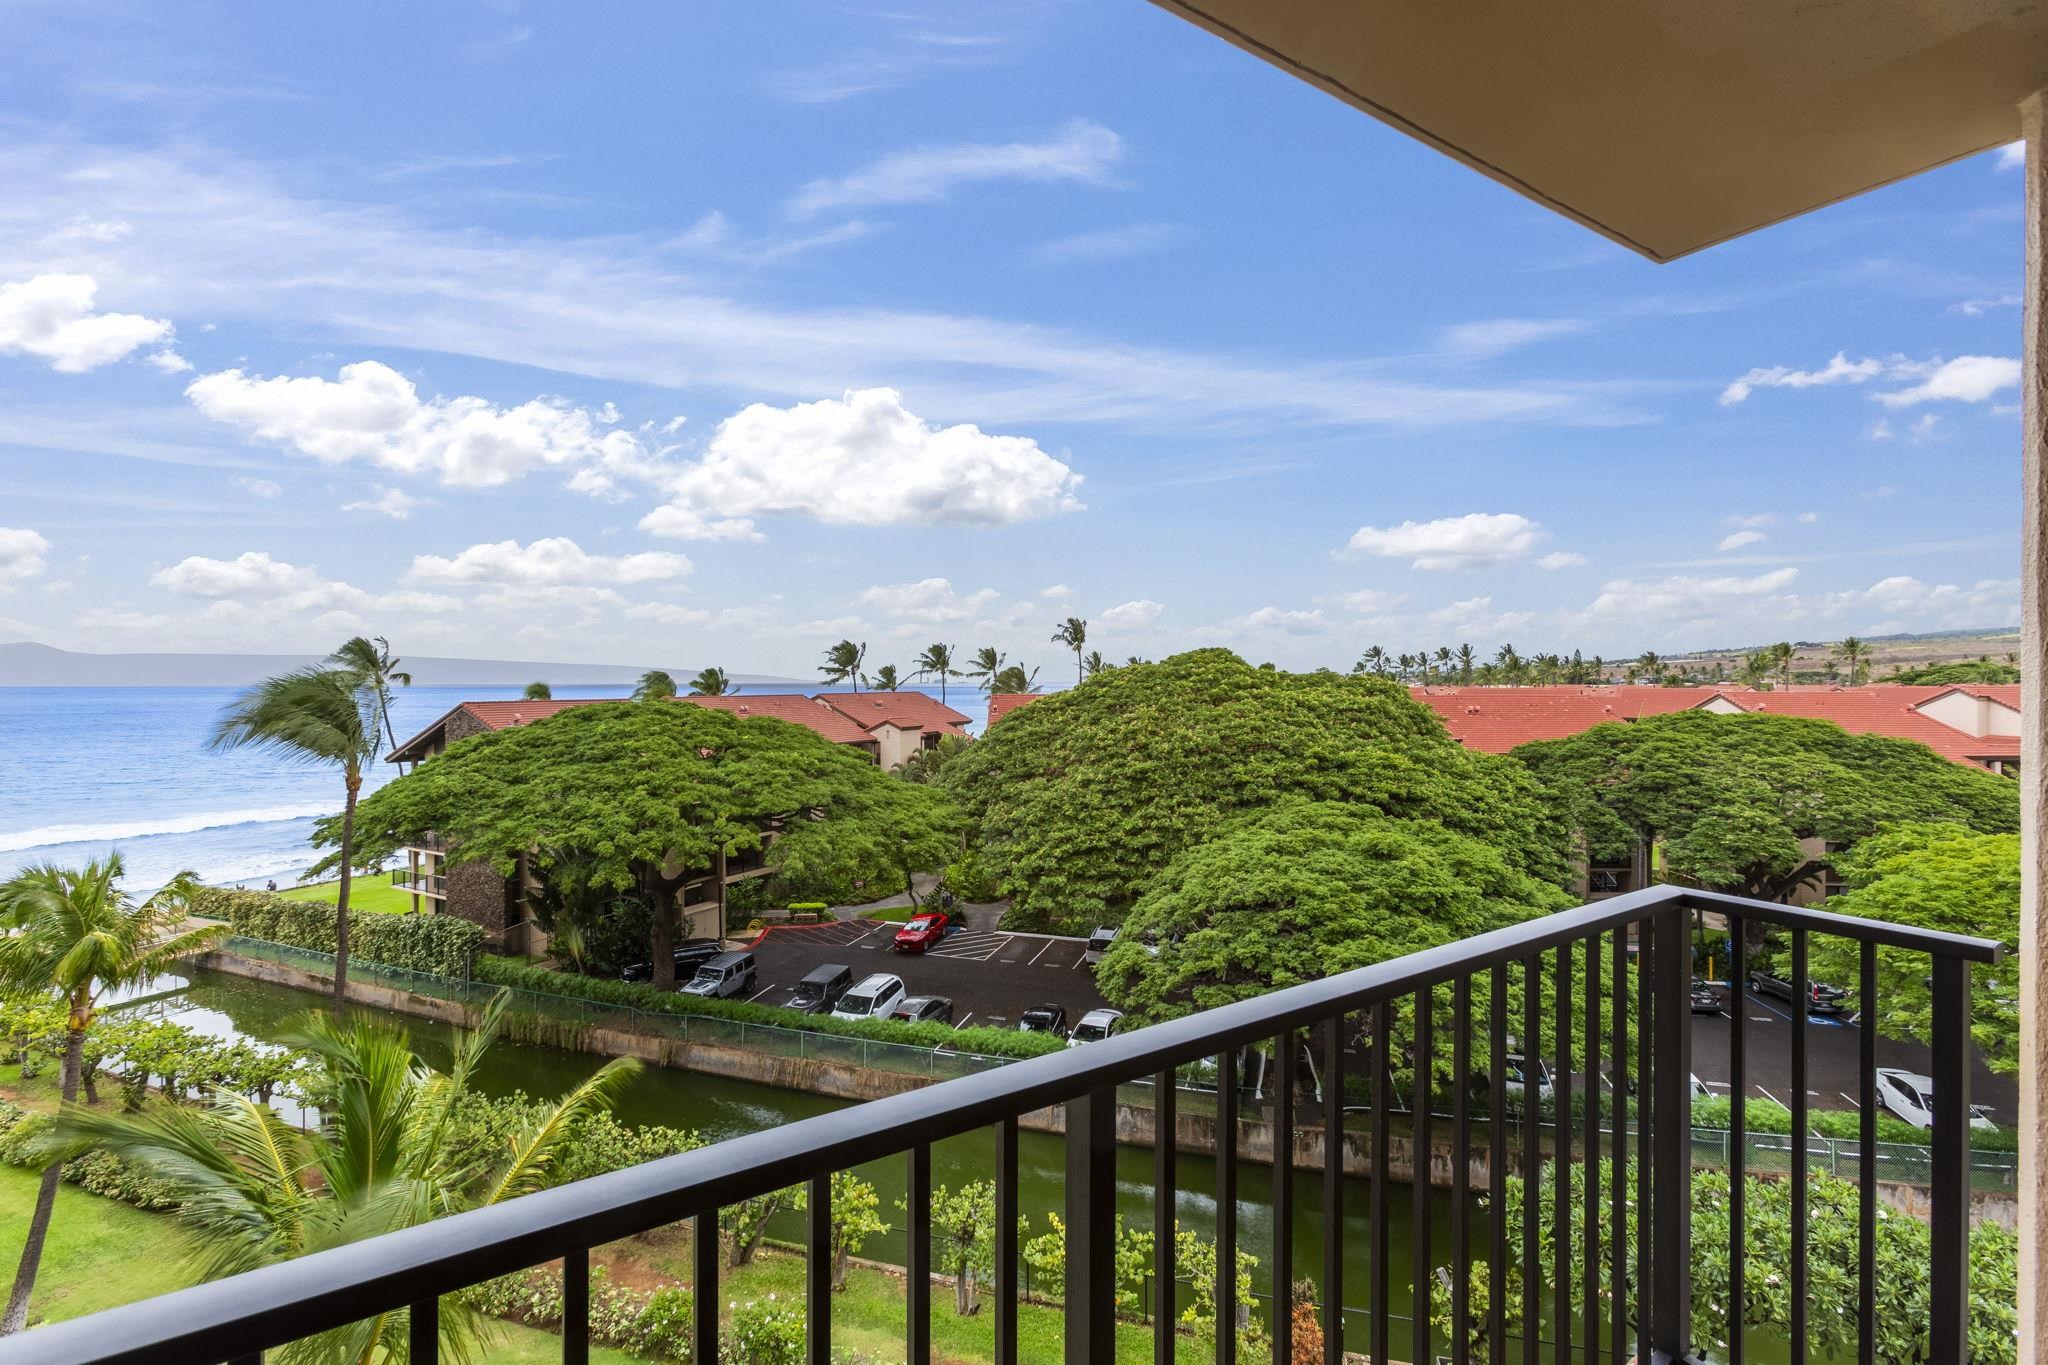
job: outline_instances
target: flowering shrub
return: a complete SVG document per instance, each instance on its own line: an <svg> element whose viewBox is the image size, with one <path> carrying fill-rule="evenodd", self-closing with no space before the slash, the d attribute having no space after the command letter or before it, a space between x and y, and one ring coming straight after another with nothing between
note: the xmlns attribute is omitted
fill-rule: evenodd
<svg viewBox="0 0 2048 1365"><path fill-rule="evenodd" d="M729 1321L720 1336L718 1365L800 1365L805 1357L805 1332L804 1313L796 1304L781 1301L771 1293L766 1298L743 1305L732 1305Z"/></svg>
<svg viewBox="0 0 2048 1365"><path fill-rule="evenodd" d="M600 1265L591 1272L589 1322L591 1341L645 1358L662 1361L689 1362L694 1316L692 1295L680 1286L668 1285L646 1294L610 1284L605 1269ZM467 1305L480 1313L543 1328L559 1328L564 1314L562 1275L557 1269L535 1268L476 1285L462 1294Z"/></svg>

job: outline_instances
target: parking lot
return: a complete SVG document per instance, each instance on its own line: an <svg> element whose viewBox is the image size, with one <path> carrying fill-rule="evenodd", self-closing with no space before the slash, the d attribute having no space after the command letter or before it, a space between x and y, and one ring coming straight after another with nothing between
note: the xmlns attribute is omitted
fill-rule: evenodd
<svg viewBox="0 0 2048 1365"><path fill-rule="evenodd" d="M892 939L899 925L883 921L851 920L817 926L776 927L765 931L755 948L758 970L757 1004L782 1005L805 974L823 964L849 966L856 980L872 972L890 972L902 978L910 995L942 995L954 1001L956 1026L1014 1027L1019 1013L1036 1004L1055 1003L1066 1007L1070 1024L1087 1010L1107 1004L1096 988L1092 970L1082 963L1086 941L962 926L922 954L895 952Z"/></svg>

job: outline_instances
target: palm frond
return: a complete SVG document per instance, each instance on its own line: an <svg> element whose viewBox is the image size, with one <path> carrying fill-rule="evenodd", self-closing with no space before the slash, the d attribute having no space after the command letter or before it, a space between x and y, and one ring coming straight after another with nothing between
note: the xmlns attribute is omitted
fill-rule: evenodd
<svg viewBox="0 0 2048 1365"><path fill-rule="evenodd" d="M518 1137L511 1158L479 1203L486 1206L544 1188L558 1148L574 1121L588 1114L611 1109L641 1068L639 1062L629 1058L615 1058L563 1099L541 1121Z"/></svg>

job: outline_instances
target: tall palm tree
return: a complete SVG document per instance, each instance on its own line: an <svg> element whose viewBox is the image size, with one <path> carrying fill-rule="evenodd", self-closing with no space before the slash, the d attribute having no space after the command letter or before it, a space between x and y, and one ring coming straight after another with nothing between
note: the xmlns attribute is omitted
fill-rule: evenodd
<svg viewBox="0 0 2048 1365"><path fill-rule="evenodd" d="M868 680L872 690L893 692L900 689L901 679L897 666L892 663L880 666Z"/></svg>
<svg viewBox="0 0 2048 1365"><path fill-rule="evenodd" d="M1447 681L1452 675L1453 655L1448 646L1439 646L1433 656L1438 677Z"/></svg>
<svg viewBox="0 0 2048 1365"><path fill-rule="evenodd" d="M1470 685L1473 681L1475 667L1477 662L1475 651L1469 643L1462 643L1456 652L1459 679L1462 685Z"/></svg>
<svg viewBox="0 0 2048 1365"><path fill-rule="evenodd" d="M1654 684L1661 682L1667 667L1663 659L1653 651L1645 650L1636 661L1637 668Z"/></svg>
<svg viewBox="0 0 2048 1365"><path fill-rule="evenodd" d="M641 675L631 695L633 700L666 700L676 696L678 689L673 677L664 670L649 670Z"/></svg>
<svg viewBox="0 0 2048 1365"><path fill-rule="evenodd" d="M1003 667L993 676L990 687L991 693L1031 693L1036 689L1039 670L1035 668L1028 672L1020 664L1010 664Z"/></svg>
<svg viewBox="0 0 2048 1365"><path fill-rule="evenodd" d="M68 1013L60 1089L65 1104L75 1103L80 1083L85 1040L100 1001L108 991L134 985L156 975L178 955L212 943L227 934L226 925L183 928L188 898L197 885L193 872L182 872L149 898L138 903L119 887L125 869L118 852L74 870L47 864L29 867L0 886L0 991L23 996L61 995ZM61 1175L61 1159L45 1167L11 1295L0 1321L0 1336L20 1331L25 1323Z"/></svg>
<svg viewBox="0 0 2048 1365"><path fill-rule="evenodd" d="M1382 646L1375 644L1364 650L1359 660L1353 669L1353 673L1371 673L1375 675L1384 675L1387 670L1387 653Z"/></svg>
<svg viewBox="0 0 2048 1365"><path fill-rule="evenodd" d="M1077 686L1084 678L1082 651L1087 639L1087 622L1081 618L1068 617L1056 630L1051 637L1052 642L1062 644L1073 650L1076 659L1077 675Z"/></svg>
<svg viewBox="0 0 2048 1365"><path fill-rule="evenodd" d="M263 681L238 696L217 720L210 746L218 752L250 747L303 766L330 765L340 768L346 789L339 850L335 968L332 1008L339 1019L345 998L348 957L354 818L366 765L374 761L380 749L376 693L362 675L351 670L313 667L297 670Z"/></svg>
<svg viewBox="0 0 2048 1365"><path fill-rule="evenodd" d="M1771 647L1771 652L1774 658L1776 669L1782 685L1789 687L1793 681L1793 666L1795 655L1794 647L1788 642L1779 642Z"/></svg>
<svg viewBox="0 0 2048 1365"><path fill-rule="evenodd" d="M1495 661L1506 681L1512 686L1520 685L1524 667L1522 660L1511 643L1506 643L1496 652Z"/></svg>
<svg viewBox="0 0 2048 1365"><path fill-rule="evenodd" d="M737 690L724 669L717 667L707 667L699 672L691 681L689 688L690 694L696 696L721 696L728 695Z"/></svg>
<svg viewBox="0 0 2048 1365"><path fill-rule="evenodd" d="M1084 670L1087 676L1092 677L1101 672L1115 667L1103 656L1099 650L1090 650L1084 661Z"/></svg>
<svg viewBox="0 0 2048 1365"><path fill-rule="evenodd" d="M932 643L915 661L917 669L916 676L936 678L941 688L941 703L945 703L947 699L947 682L949 678L963 675L954 667L951 645L944 643Z"/></svg>
<svg viewBox="0 0 2048 1365"><path fill-rule="evenodd" d="M411 674L397 668L401 660L393 656L385 636L369 638L358 636L348 640L327 659L326 663L358 673L375 693L378 715L390 748L396 750L397 744L390 716L391 689L394 685L409 687L412 681Z"/></svg>
<svg viewBox="0 0 2048 1365"><path fill-rule="evenodd" d="M331 1103L323 1101L320 1128L301 1134L265 1106L242 1096L218 1091L204 1110L164 1101L134 1116L69 1107L56 1129L69 1148L109 1150L142 1165L169 1186L179 1206L172 1216L192 1231L197 1271L208 1281L433 1220L451 1213L498 1204L559 1182L559 1163L582 1118L613 1107L640 1064L616 1058L503 1143L485 1165L454 1151L452 1122L497 1028L502 993L478 1029L459 1042L450 1071L435 1073L413 1053L404 1034L380 1023L309 1020L284 1040L313 1054ZM408 1360L409 1314L401 1311L348 1324L283 1348L274 1358L294 1365ZM438 1327L446 1359L477 1359L487 1324L454 1296L441 1300Z"/></svg>
<svg viewBox="0 0 2048 1365"><path fill-rule="evenodd" d="M543 681L535 681L526 685L522 695L524 700L533 701L547 701L552 699L552 691L550 685Z"/></svg>
<svg viewBox="0 0 2048 1365"><path fill-rule="evenodd" d="M825 651L825 663L819 670L828 683L846 682L851 684L854 691L858 693L866 647L864 642L857 644L849 639L843 639Z"/></svg>
<svg viewBox="0 0 2048 1365"><path fill-rule="evenodd" d="M1838 651L1847 666L1849 685L1859 686L1868 679L1870 646L1858 637L1850 636L1844 638L1838 645Z"/></svg>
<svg viewBox="0 0 2048 1365"><path fill-rule="evenodd" d="M978 649L970 662L970 666L963 670L961 676L971 679L981 679L985 691L995 691L994 680L1004 667L1005 656L993 646L985 646Z"/></svg>

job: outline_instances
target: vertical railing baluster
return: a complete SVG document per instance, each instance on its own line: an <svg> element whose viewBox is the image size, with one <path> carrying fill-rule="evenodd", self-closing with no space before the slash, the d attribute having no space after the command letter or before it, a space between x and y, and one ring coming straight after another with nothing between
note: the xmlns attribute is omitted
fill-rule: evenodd
<svg viewBox="0 0 2048 1365"><path fill-rule="evenodd" d="M1507 1152L1505 1059L1509 993L1507 964L1501 964L1492 969L1489 1008L1490 1067L1489 1072L1489 1176L1491 1293L1489 1297L1489 1360L1500 1361L1505 1358L1507 1305L1508 1257L1506 1218Z"/></svg>
<svg viewBox="0 0 2048 1365"><path fill-rule="evenodd" d="M1628 1160L1628 1127L1631 1116L1640 1114L1629 1087L1631 1049L1628 1042L1629 990L1626 926L1612 930L1612 978L1610 990L1613 1089L1615 1106L1609 1173L1611 1197L1609 1243L1610 1307L1609 1311L1610 1365L1621 1365L1626 1357L1626 1324L1629 1320L1627 1214Z"/></svg>
<svg viewBox="0 0 2048 1365"><path fill-rule="evenodd" d="M1745 1357L1747 1172L1746 1069L1746 1001L1742 952L1745 930L1742 919L1730 916L1731 961L1730 976L1730 1192L1729 1339L1730 1365L1743 1365Z"/></svg>
<svg viewBox="0 0 2048 1365"><path fill-rule="evenodd" d="M1391 1009L1384 1000L1372 1006L1373 1035L1371 1101L1373 1111L1370 1204L1370 1281L1372 1306L1370 1348L1373 1365L1386 1365L1390 1348L1390 1329L1388 1308L1390 1247L1387 1198L1389 1151L1389 1109L1391 1030Z"/></svg>
<svg viewBox="0 0 2048 1365"><path fill-rule="evenodd" d="M1176 1342L1175 1280L1177 1219L1177 1075L1171 1068L1154 1077L1154 1238L1152 1311L1155 1365L1174 1365Z"/></svg>
<svg viewBox="0 0 2048 1365"><path fill-rule="evenodd" d="M931 1154L929 1145L918 1145L908 1153L905 1201L906 1271L906 1365L925 1365L931 1355Z"/></svg>
<svg viewBox="0 0 2048 1365"><path fill-rule="evenodd" d="M1292 1358L1291 1328L1293 1299L1293 1119L1297 1056L1296 1037L1291 1030L1275 1039L1275 1065L1273 1078L1271 1196L1273 1244L1271 1307L1269 1317L1274 1365L1290 1365Z"/></svg>
<svg viewBox="0 0 2048 1365"><path fill-rule="evenodd" d="M1930 1231L1931 1235L1930 1360L1934 1365L1959 1365L1968 1358L1970 1187L1970 966L1961 958L1944 956L1933 959L1931 1072L1934 1077Z"/></svg>
<svg viewBox="0 0 2048 1365"><path fill-rule="evenodd" d="M1791 1039L1791 1188L1790 1340L1792 1365L1803 1365L1807 1358L1806 1336L1808 1280L1808 1080L1809 985L1806 930L1792 929L1792 993L1794 997Z"/></svg>
<svg viewBox="0 0 2048 1365"><path fill-rule="evenodd" d="M1600 1188L1599 1165L1601 1146L1600 1118L1602 1111L1599 1076L1601 1061L1600 1035L1602 994L1599 934L1584 939L1585 974L1583 1064L1585 1102L1582 1195L1582 1313L1586 1361L1591 1365L1598 1348L1598 1309L1600 1278L1599 1239Z"/></svg>
<svg viewBox="0 0 2048 1365"><path fill-rule="evenodd" d="M809 1180L807 1205L806 1275L806 1354L809 1365L832 1365L831 1334L831 1202L831 1179L828 1171Z"/></svg>
<svg viewBox="0 0 2048 1365"><path fill-rule="evenodd" d="M1345 1228L1344 1173L1344 1109L1343 1060L1345 1016L1339 1015L1327 1021L1323 1035L1324 1163L1322 1190L1323 1236L1323 1324L1325 1365L1341 1365L1343 1354L1343 1316ZM1158 1365L1172 1365L1170 1359Z"/></svg>
<svg viewBox="0 0 2048 1365"><path fill-rule="evenodd" d="M564 1365L587 1365L589 1357L589 1250L580 1248L563 1255L562 1261L563 1303L563 1334L562 1357Z"/></svg>
<svg viewBox="0 0 2048 1365"><path fill-rule="evenodd" d="M1094 1089L1065 1104L1065 1351L1067 1361L1110 1360L1114 1354L1114 1298L1116 1290L1114 1252L1115 1201L1114 1086Z"/></svg>
<svg viewBox="0 0 2048 1365"><path fill-rule="evenodd" d="M1453 1365L1470 1365L1470 1309L1469 1286L1471 1263L1469 1251L1471 1214L1469 1203L1470 1136L1469 1093L1471 1085L1470 1039L1472 977L1460 975L1453 985L1452 1161L1451 1170L1450 1281Z"/></svg>
<svg viewBox="0 0 2048 1365"><path fill-rule="evenodd" d="M407 1365L436 1365L439 1353L439 1297L430 1297L410 1305L408 1320L408 1350Z"/></svg>
<svg viewBox="0 0 2048 1365"><path fill-rule="evenodd" d="M1877 946L1866 940L1860 946L1859 1097L1859 1290L1858 1303L1859 1365L1876 1365L1875 1338L1877 1188L1876 1164L1877 1099L1875 1089L1876 1043Z"/></svg>
<svg viewBox="0 0 2048 1365"><path fill-rule="evenodd" d="M1690 1270L1691 1167L1690 1014L1675 1003L1688 998L1691 974L1690 908L1675 903L1662 914L1654 930L1650 966L1655 979L1647 995L1654 1060L1650 1076L1653 1111L1652 1206L1655 1251L1650 1296L1653 1348L1676 1360L1689 1354L1691 1313Z"/></svg>
<svg viewBox="0 0 2048 1365"><path fill-rule="evenodd" d="M1018 1281L1020 1212L1019 1203L1019 1130L1016 1116L1005 1117L996 1127L996 1216L994 1258L994 1353L996 1365L1018 1365Z"/></svg>
<svg viewBox="0 0 2048 1365"><path fill-rule="evenodd" d="M692 1360L708 1362L717 1361L719 1349L719 1255L718 1210L714 1208L694 1216L692 1233L692 1256L693 1262L692 1295L695 1308L692 1329L693 1343Z"/></svg>
<svg viewBox="0 0 2048 1365"><path fill-rule="evenodd" d="M1538 1365L1540 1342L1540 1293L1542 1282L1539 1264L1540 1145L1541 1141L1536 1067L1540 1065L1542 964L1540 953L1522 963L1523 982L1521 1126L1522 1262L1522 1360L1525 1365ZM1505 1279L1499 1290L1505 1299Z"/></svg>
<svg viewBox="0 0 2048 1365"><path fill-rule="evenodd" d="M1215 1346L1218 1365L1236 1365L1238 1302L1237 1258L1237 1176L1238 1052L1231 1048L1218 1058L1216 1160L1216 1259L1218 1280L1215 1291L1217 1310Z"/></svg>
<svg viewBox="0 0 2048 1365"><path fill-rule="evenodd" d="M1411 1226L1413 1287L1412 1360L1418 1362L1434 1360L1433 1335L1430 1324L1432 1256L1431 1241L1432 1166L1431 1129L1434 987L1426 986L1416 995L1411 1117Z"/></svg>
<svg viewBox="0 0 2048 1365"><path fill-rule="evenodd" d="M1637 922L1637 948L1633 990L1637 1036L1635 1078L1637 1109L1634 1163L1637 1229L1635 1259L1634 1312L1637 1359L1651 1360L1651 1318L1655 1307L1651 1279L1651 1246L1658 1232L1651 1204L1653 1131L1657 1117L1653 1100L1653 1087L1658 1070L1653 1051L1654 992L1650 989L1649 965L1656 938L1655 922L1649 919Z"/></svg>
<svg viewBox="0 0 2048 1365"><path fill-rule="evenodd" d="M1555 1070L1552 1095L1553 1125L1552 1235L1555 1275L1553 1315L1555 1365L1571 1365L1572 1271L1570 1201L1571 1150L1572 1004L1572 957L1569 943L1557 946L1553 991L1554 995Z"/></svg>

